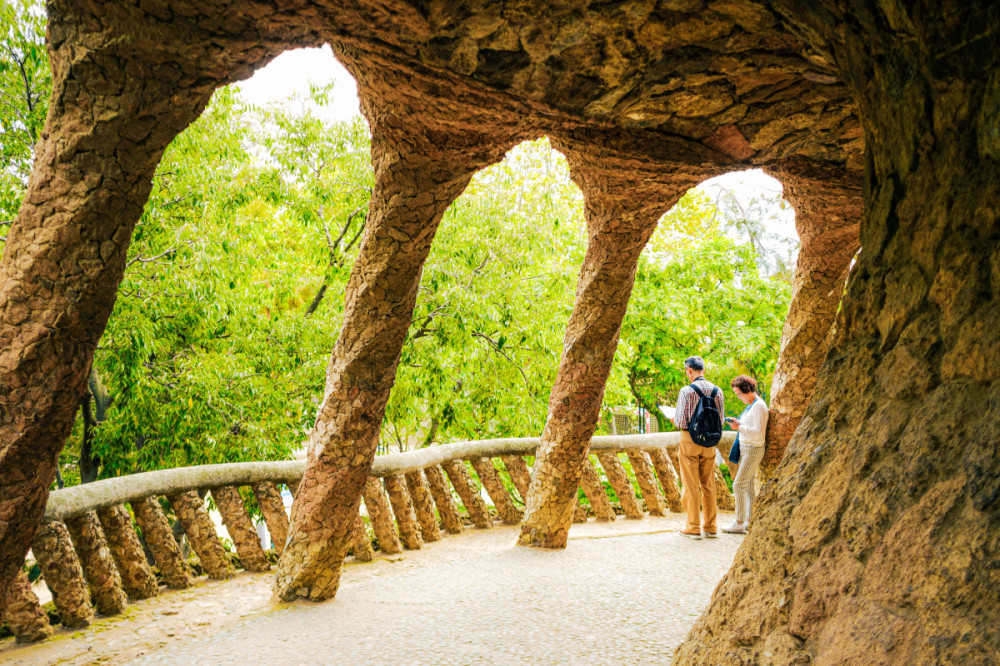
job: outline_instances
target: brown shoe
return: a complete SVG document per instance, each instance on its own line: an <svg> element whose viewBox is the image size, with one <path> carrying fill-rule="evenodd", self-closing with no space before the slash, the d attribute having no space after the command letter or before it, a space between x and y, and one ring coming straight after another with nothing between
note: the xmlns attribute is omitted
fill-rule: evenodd
<svg viewBox="0 0 1000 666"><path fill-rule="evenodd" d="M710 532L702 530L702 536L705 538L718 538L718 533L716 532Z"/></svg>
<svg viewBox="0 0 1000 666"><path fill-rule="evenodd" d="M700 532L689 532L681 530L679 533L681 536L696 540L701 540L702 536Z"/></svg>

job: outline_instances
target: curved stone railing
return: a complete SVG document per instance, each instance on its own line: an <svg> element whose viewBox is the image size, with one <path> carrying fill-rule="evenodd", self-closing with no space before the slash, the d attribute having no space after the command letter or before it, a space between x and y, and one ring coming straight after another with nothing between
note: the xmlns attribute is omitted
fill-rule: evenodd
<svg viewBox="0 0 1000 666"><path fill-rule="evenodd" d="M289 522L278 484L286 484L294 493L306 465L299 461L224 464L162 470L104 480L52 492L32 548L62 624L73 629L88 626L96 614L111 615L123 612L128 601L156 596L160 587L135 528L140 529L162 581L170 589L190 587L194 572L183 556L163 507L168 505L178 520L203 571L212 579L232 577L234 561L224 548L202 497L210 492L235 549L239 564L247 571L266 571L271 568L247 509L247 500L256 500L279 557L286 539ZM377 457L362 494L368 523L358 513L352 551L357 560L372 561L376 545L385 554L396 554L440 539L443 533L460 534L469 522L477 528L490 528L497 518L507 525L520 523L531 477L524 456L534 455L540 438L515 438L461 442ZM620 511L629 519L682 511L678 485L677 452L679 433L594 437L590 447L619 503L613 505L597 467L587 463L581 483L588 505L578 504L575 521L584 523L591 514L599 521L614 521ZM2 618L20 643L39 640L51 634L49 621L23 572L10 593ZM732 496L717 469L719 508L732 508ZM726 456L735 434L727 432L719 448ZM625 454L638 487L638 494L620 458ZM506 471L511 484L507 485L497 466ZM493 503L491 508L483 498L483 489Z"/></svg>

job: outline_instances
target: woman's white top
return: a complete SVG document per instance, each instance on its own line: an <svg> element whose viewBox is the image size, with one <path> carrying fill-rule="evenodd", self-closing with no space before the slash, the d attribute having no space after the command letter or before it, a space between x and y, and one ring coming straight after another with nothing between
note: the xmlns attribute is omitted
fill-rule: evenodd
<svg viewBox="0 0 1000 666"><path fill-rule="evenodd" d="M745 415L740 420L739 438L741 447L763 447L765 443L765 437L769 413L768 407L763 400L758 397Z"/></svg>

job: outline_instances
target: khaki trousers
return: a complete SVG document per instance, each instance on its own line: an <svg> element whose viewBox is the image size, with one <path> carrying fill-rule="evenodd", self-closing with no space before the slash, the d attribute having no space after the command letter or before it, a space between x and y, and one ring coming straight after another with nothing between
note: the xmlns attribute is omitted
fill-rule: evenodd
<svg viewBox="0 0 1000 666"><path fill-rule="evenodd" d="M683 485L682 503L687 515L687 525L685 531L691 533L699 533L702 529L709 533L717 533L717 512L715 478L715 463L716 447L703 447L694 443L687 430L682 430L680 434L679 459L681 480ZM704 523L699 519L699 499L704 513Z"/></svg>

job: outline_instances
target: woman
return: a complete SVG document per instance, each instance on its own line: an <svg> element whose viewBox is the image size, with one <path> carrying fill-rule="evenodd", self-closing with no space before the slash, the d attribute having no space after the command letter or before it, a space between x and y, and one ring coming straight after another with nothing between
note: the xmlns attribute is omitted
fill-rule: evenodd
<svg viewBox="0 0 1000 666"><path fill-rule="evenodd" d="M764 402L757 394L757 385L755 380L742 374L731 381L732 387L736 395L746 406L739 418L727 418L729 425L738 432L734 447L739 447L739 464L733 487L736 509L736 520L722 531L727 533L744 534L748 529L754 494L754 478L765 451L765 436L769 412L768 408Z"/></svg>

